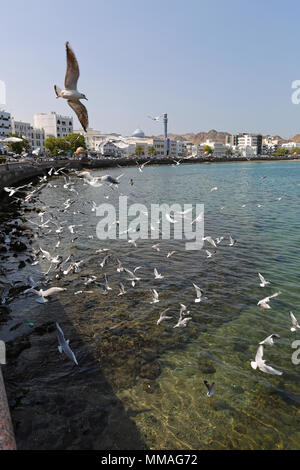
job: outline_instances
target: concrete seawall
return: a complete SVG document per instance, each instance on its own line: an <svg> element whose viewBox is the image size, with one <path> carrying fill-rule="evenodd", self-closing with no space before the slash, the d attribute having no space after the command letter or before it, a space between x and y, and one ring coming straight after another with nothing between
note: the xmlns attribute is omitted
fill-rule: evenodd
<svg viewBox="0 0 300 470"><path fill-rule="evenodd" d="M16 450L16 446L11 418L6 395L5 387L2 374L1 367L0 368L0 450Z"/></svg>
<svg viewBox="0 0 300 470"><path fill-rule="evenodd" d="M31 163L31 162L0 164L0 194L5 186L14 186L23 182L28 181L35 177L45 175L52 167L57 168L67 167L69 169L75 169L79 170L85 168L95 169L108 168L112 168L118 166L124 167L129 166L136 166L137 163L143 163L151 159L151 164L160 165L164 165L174 163L174 160L169 158L147 158L143 157L138 159L110 158L95 160L71 160L50 161ZM246 162L246 158L214 158L209 157L205 158L192 158L184 160L178 159L182 163L186 164L201 163L218 163L241 162ZM292 161L296 160L289 157L261 157L252 161L277 161L286 160Z"/></svg>

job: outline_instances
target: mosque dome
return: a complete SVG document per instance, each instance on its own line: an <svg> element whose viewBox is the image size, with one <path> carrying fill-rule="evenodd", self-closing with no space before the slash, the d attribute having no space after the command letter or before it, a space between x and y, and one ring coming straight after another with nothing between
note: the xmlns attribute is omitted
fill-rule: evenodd
<svg viewBox="0 0 300 470"><path fill-rule="evenodd" d="M142 130L139 128L138 128L133 132L132 137L137 137L141 138L145 137L145 135L143 131L144 130Z"/></svg>

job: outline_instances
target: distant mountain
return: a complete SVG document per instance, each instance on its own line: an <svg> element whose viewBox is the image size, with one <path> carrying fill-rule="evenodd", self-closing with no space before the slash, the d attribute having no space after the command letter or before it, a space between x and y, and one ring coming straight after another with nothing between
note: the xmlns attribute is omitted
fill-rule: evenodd
<svg viewBox="0 0 300 470"><path fill-rule="evenodd" d="M176 140L195 143L194 144L198 145L208 140L212 141L225 143L226 136L230 136L232 134L224 131L218 131L213 129L207 132L190 133L180 134L176 134L168 133L168 137L172 140ZM283 142L291 141L300 142L300 134L297 134L296 136L288 140L286 140L279 136L278 135L274 136L262 136L265 137L273 137L273 138ZM163 135L159 135L158 138L163 138Z"/></svg>
<svg viewBox="0 0 300 470"><path fill-rule="evenodd" d="M290 139L288 140L291 141L295 142L300 143L300 134L298 134L296 135Z"/></svg>
<svg viewBox="0 0 300 470"><path fill-rule="evenodd" d="M209 139L210 141L223 142L224 144L226 136L232 135L230 133L222 131L217 131L213 129L207 132L192 133L180 134L173 134L169 133L168 136L171 139L191 142L198 145L204 142ZM164 136L160 135L159 137L160 139Z"/></svg>

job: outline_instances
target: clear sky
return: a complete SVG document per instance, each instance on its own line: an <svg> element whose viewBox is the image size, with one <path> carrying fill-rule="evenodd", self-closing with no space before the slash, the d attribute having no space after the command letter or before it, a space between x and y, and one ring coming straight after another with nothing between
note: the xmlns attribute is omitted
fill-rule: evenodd
<svg viewBox="0 0 300 470"><path fill-rule="evenodd" d="M0 42L0 79L5 81L7 89L7 109L16 119L33 122L33 113L54 111L74 116L74 128L80 128L79 122L64 99L56 100L53 85L63 86L65 70L65 42L69 40L78 58L81 73L78 87L89 99L86 103L89 113L90 127L105 132L118 132L128 136L136 127L141 127L147 135L162 133L162 125L151 121L147 116L169 112L169 132L180 133L206 131L213 128L230 132L246 131L278 134L286 138L300 132L300 105L291 104L291 82L300 78L300 47L299 30L300 0L71 0L7 0L1 3Z"/></svg>

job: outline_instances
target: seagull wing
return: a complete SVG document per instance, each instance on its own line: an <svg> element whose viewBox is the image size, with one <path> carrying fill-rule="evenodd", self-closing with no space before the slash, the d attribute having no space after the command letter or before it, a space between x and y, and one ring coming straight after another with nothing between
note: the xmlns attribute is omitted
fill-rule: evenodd
<svg viewBox="0 0 300 470"><path fill-rule="evenodd" d="M290 316L293 326L295 326L295 327L299 326L298 322L296 318L293 313L293 312L290 311Z"/></svg>
<svg viewBox="0 0 300 470"><path fill-rule="evenodd" d="M65 288L53 287L46 290L47 291L42 291L42 296L45 297L49 296L56 293L66 290Z"/></svg>
<svg viewBox="0 0 300 470"><path fill-rule="evenodd" d="M269 299L276 297L282 293L279 291L269 297Z"/></svg>
<svg viewBox="0 0 300 470"><path fill-rule="evenodd" d="M200 298L202 294L201 295L201 291L199 287L194 284L193 285L196 291L197 298Z"/></svg>
<svg viewBox="0 0 300 470"><path fill-rule="evenodd" d="M260 367L264 365L263 354L264 350L263 345L260 345L257 350L256 356L255 359L256 364Z"/></svg>
<svg viewBox="0 0 300 470"><path fill-rule="evenodd" d="M264 364L263 363L260 367L260 371L261 370L264 372L274 375L282 375L282 372L268 365Z"/></svg>
<svg viewBox="0 0 300 470"><path fill-rule="evenodd" d="M80 72L79 71L79 66L74 52L69 43L68 41L66 44L67 64L67 68L65 78L65 89L73 90L77 90L77 83L79 76Z"/></svg>
<svg viewBox="0 0 300 470"><path fill-rule="evenodd" d="M153 294L153 297L156 299L158 299L159 296L157 291L154 289L152 290Z"/></svg>
<svg viewBox="0 0 300 470"><path fill-rule="evenodd" d="M204 383L207 388L209 393L211 393L212 389L213 389L214 383L210 384L205 380L204 379Z"/></svg>
<svg viewBox="0 0 300 470"><path fill-rule="evenodd" d="M45 250L43 250L40 246L40 250L44 256L45 256L48 261L51 261L51 256L49 252Z"/></svg>
<svg viewBox="0 0 300 470"><path fill-rule="evenodd" d="M259 278L262 283L265 283L265 280L263 276L259 273L258 274Z"/></svg>
<svg viewBox="0 0 300 470"><path fill-rule="evenodd" d="M61 328L57 322L56 321L56 326L58 334L59 343L62 344L66 341L65 340L64 334Z"/></svg>
<svg viewBox="0 0 300 470"><path fill-rule="evenodd" d="M87 132L88 122L88 113L86 107L78 100L69 100L67 101L69 105L77 115L78 119L82 126L85 132Z"/></svg>

